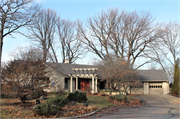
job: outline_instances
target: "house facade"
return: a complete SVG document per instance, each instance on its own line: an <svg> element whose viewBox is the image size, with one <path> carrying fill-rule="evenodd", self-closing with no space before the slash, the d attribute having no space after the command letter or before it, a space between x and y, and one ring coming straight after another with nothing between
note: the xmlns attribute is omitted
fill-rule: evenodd
<svg viewBox="0 0 180 119"><path fill-rule="evenodd" d="M73 64L69 64L68 61L64 63L48 63L49 69L52 72L48 74L50 82L49 89L46 90L49 91L55 91L64 90L72 92L76 90L87 91L94 93L98 92L98 89L102 89L106 87L105 86L104 82L101 82L100 78L98 76L97 67L93 65L85 65ZM131 86L128 91L129 94L169 94L169 86L168 81L169 81L164 71L162 70L137 70L138 75L139 73L140 79L140 85L135 86Z"/></svg>

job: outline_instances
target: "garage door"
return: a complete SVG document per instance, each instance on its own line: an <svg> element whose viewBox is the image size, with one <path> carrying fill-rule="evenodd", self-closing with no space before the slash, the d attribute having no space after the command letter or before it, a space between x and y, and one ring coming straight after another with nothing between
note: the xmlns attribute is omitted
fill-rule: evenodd
<svg viewBox="0 0 180 119"><path fill-rule="evenodd" d="M130 89L131 92L129 93L134 94L144 94L144 90L143 86L131 86L131 91Z"/></svg>
<svg viewBox="0 0 180 119"><path fill-rule="evenodd" d="M149 86L149 93L151 94L158 95L162 95L163 94L162 83L150 83Z"/></svg>

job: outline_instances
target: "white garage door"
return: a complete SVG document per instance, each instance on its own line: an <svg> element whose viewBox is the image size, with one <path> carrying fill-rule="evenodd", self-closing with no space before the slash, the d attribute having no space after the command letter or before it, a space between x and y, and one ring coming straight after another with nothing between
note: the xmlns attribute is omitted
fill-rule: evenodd
<svg viewBox="0 0 180 119"><path fill-rule="evenodd" d="M162 83L150 83L149 86L149 93L151 94L158 95L162 95L163 94Z"/></svg>

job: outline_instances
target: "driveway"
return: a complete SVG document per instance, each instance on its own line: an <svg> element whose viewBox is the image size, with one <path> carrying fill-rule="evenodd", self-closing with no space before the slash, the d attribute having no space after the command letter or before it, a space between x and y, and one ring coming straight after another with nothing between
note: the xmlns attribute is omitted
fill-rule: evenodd
<svg viewBox="0 0 180 119"><path fill-rule="evenodd" d="M135 96L131 96L137 98L142 99L143 103L142 107L140 108L119 108L115 114L98 114L91 117L89 118L102 118L106 119L117 118L128 118L145 119L164 119L168 119L170 118L175 119L179 119L180 117L180 99L169 95L159 95L161 96L155 95L139 95Z"/></svg>

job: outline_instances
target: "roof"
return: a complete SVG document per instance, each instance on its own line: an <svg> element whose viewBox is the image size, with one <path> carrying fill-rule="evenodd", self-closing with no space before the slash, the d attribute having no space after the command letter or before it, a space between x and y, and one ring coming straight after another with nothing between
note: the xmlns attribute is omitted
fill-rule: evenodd
<svg viewBox="0 0 180 119"><path fill-rule="evenodd" d="M51 67L52 67L63 74L67 76L69 76L69 74L74 74L78 73L80 74L87 73L87 74L91 72L88 71L83 71L85 72L80 71L78 72L71 69L76 68L97 68L97 66L93 65L88 65L76 64L60 63L49 63ZM140 81L157 81L155 82L160 81L169 81L166 74L163 70L137 70L137 73L138 71L140 77Z"/></svg>
<svg viewBox="0 0 180 119"><path fill-rule="evenodd" d="M165 70L137 70L137 72L138 72L140 77L140 81L169 81L167 76L165 72L163 71Z"/></svg>
<svg viewBox="0 0 180 119"><path fill-rule="evenodd" d="M67 76L69 76L69 74L74 74L77 73L73 70L71 69L76 68L98 68L96 66L92 65L87 65L75 64L61 63L49 63L51 67L52 67L57 70L63 74ZM82 70L80 73L81 74L83 74ZM89 73L91 72L86 72Z"/></svg>

